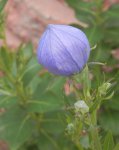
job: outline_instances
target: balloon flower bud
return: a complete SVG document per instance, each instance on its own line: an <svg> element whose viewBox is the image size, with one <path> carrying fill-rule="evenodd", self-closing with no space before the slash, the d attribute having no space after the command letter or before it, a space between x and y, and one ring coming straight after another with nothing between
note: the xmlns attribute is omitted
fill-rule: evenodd
<svg viewBox="0 0 119 150"><path fill-rule="evenodd" d="M50 72L57 75L69 76L79 72L82 70L87 62L90 52L90 46L87 38L85 34L80 30L74 27L66 25L54 25L50 24L52 25L48 25L40 40L37 53L38 58L38 62L46 68Z"/></svg>

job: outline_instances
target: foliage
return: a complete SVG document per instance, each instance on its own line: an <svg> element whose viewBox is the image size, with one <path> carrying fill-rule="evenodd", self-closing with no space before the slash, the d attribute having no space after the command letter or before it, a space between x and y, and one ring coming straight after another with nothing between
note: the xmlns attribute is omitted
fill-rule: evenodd
<svg viewBox="0 0 119 150"><path fill-rule="evenodd" d="M102 71L103 71L101 66L97 67L99 66L94 67L93 72L96 76L96 80L99 82L92 82L94 83L94 88L102 81L100 80L105 78L105 80L112 79L114 80L113 88L115 88L115 93L113 97L109 102L104 101L106 102L103 104L102 110L99 117L100 124L102 125L104 129L108 130L108 129L112 130L113 134L115 135L119 135L118 129L119 125L118 119L119 118L115 117L119 115L119 103L118 99L119 95L118 89L119 89L118 85L119 81L118 74L118 69L114 69L114 66L118 64L118 60L116 60L112 57L111 52L113 50L118 48L119 40L118 36L119 30L119 4L115 4L106 10L104 8L104 2L103 0L99 1L92 0L88 2L81 0L71 0L67 0L68 4L72 7L73 7L76 13L77 18L82 21L83 21L88 24L88 28L82 28L87 35L90 42L91 46L97 45L95 50L93 50L91 54L90 61L96 60L97 61L106 63L106 65L111 67L114 71L107 73L105 71L105 76L102 76ZM94 80L95 81L95 77Z"/></svg>
<svg viewBox="0 0 119 150"><path fill-rule="evenodd" d="M9 146L10 150L42 150L40 149L49 150L119 150L118 138L113 138L112 133L118 137L119 131L117 124L119 124L118 117L118 110L119 112L117 97L118 99L118 86L114 89L116 90L114 98L112 99L113 94L112 89L115 83L119 83L117 79L118 75L116 71L109 75L103 76L99 66L89 63L81 73L66 79L66 78L50 74L38 64L36 57L33 51L33 48L31 43L20 45L16 51L13 53L6 43L4 24L4 16L3 9L7 0L0 0L0 17L2 18L0 21L0 39L4 40L0 50L0 71L1 75L0 80L0 140L6 141ZM70 5L76 10L77 17L88 23L89 27L85 31L88 36L92 46L97 44L97 50L92 51L92 55L90 60L102 61L106 61L110 64L116 63L116 61L112 62L110 60L111 54L110 56L109 50L117 47L119 42L117 37L118 29L118 5L112 6L109 10L105 11L102 10L102 1L86 3L87 2L79 1L67 0ZM86 111L82 111L75 108L76 102L82 99L88 108ZM64 89L64 84L68 85L70 92L67 96ZM115 75L115 80L106 80L113 76ZM92 81L90 79L90 74L93 74L94 77ZM84 88L80 88L76 85L80 85ZM107 100L111 98L110 102ZM98 118L97 113L100 117Z"/></svg>
<svg viewBox="0 0 119 150"><path fill-rule="evenodd" d="M56 111L56 118L57 114L57 110L62 111L64 101L63 98L63 89L61 88L65 81L61 76L57 81L57 77L54 77L48 73L44 73L44 71L38 63L35 57L32 52L32 48L31 44L29 44L25 46L20 46L19 51L18 49L17 53L8 52L4 46L0 48L0 68L4 75L1 78L0 82L1 86L0 87L0 108L4 109L5 112L1 115L0 124L1 129L0 132L0 138L7 140L13 150L16 149L26 141L32 136L37 136L38 132L46 131L47 130L38 127L37 122L39 122L41 127L47 119L50 121L49 117L44 117L45 113ZM56 122L60 123L57 118ZM13 136L15 138L10 138ZM48 133L43 133L46 134Z"/></svg>

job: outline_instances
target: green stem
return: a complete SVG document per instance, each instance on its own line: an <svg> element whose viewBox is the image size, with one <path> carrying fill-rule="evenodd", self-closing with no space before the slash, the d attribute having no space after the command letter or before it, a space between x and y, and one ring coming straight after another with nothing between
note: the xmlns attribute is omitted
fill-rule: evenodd
<svg viewBox="0 0 119 150"><path fill-rule="evenodd" d="M78 149L79 150L84 150L79 141L78 143L77 141L76 145Z"/></svg>
<svg viewBox="0 0 119 150"><path fill-rule="evenodd" d="M91 129L91 133L92 143L92 149L95 150L102 150L101 144L98 132L97 125L97 110L96 110L92 112L91 117L91 127L90 125Z"/></svg>
<svg viewBox="0 0 119 150"><path fill-rule="evenodd" d="M102 150L102 149L99 137L97 128L96 127L92 127L91 130L91 135L93 143L92 141L93 146L92 144L92 150Z"/></svg>

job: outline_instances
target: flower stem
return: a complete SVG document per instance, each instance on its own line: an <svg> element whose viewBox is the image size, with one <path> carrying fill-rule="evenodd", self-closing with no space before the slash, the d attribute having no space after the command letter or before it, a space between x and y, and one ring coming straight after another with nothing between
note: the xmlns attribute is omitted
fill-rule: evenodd
<svg viewBox="0 0 119 150"><path fill-rule="evenodd" d="M91 123L90 128L91 126L91 131L92 145L92 150L102 150L101 144L98 132L97 125L97 108L96 110L92 112L91 117Z"/></svg>
<svg viewBox="0 0 119 150"><path fill-rule="evenodd" d="M92 144L92 150L102 150L102 149L99 137L97 128L93 127L92 126L91 130Z"/></svg>

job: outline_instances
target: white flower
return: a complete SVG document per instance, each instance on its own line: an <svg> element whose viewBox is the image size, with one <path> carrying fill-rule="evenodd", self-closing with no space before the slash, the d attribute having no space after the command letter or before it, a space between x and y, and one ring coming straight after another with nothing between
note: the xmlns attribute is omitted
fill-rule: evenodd
<svg viewBox="0 0 119 150"><path fill-rule="evenodd" d="M74 105L76 112L80 112L84 114L89 112L89 108L87 104L84 102L86 101L80 100L75 103L74 104Z"/></svg>
<svg viewBox="0 0 119 150"><path fill-rule="evenodd" d="M67 126L67 128L71 130L73 127L74 129L74 127L73 123L69 123Z"/></svg>
<svg viewBox="0 0 119 150"><path fill-rule="evenodd" d="M73 123L69 123L67 126L66 130L67 130L69 134L73 133L74 131L74 124Z"/></svg>

